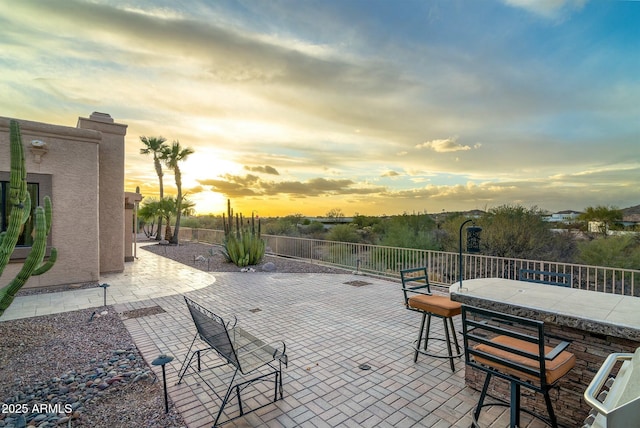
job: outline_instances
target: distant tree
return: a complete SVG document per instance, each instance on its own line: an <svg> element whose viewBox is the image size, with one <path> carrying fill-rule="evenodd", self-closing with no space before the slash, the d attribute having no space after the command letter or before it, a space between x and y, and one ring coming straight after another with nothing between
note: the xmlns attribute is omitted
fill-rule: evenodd
<svg viewBox="0 0 640 428"><path fill-rule="evenodd" d="M637 237L629 235L613 236L606 239L596 239L578 244L579 249L578 262L595 266L602 266L631 269L640 269L640 243Z"/></svg>
<svg viewBox="0 0 640 428"><path fill-rule="evenodd" d="M504 205L489 210L476 223L483 228L481 235L481 248L483 254L500 257L542 260L550 260L553 256L555 239L548 223L543 220L541 211L536 207L528 209L518 205ZM462 221L457 221L458 228L455 232L457 237L459 233L459 227Z"/></svg>
<svg viewBox="0 0 640 428"><path fill-rule="evenodd" d="M144 155L153 154L154 165L159 181L159 196L161 200L164 196L163 177L162 165L160 161L166 148L166 139L162 137L151 137L141 136L140 141L146 146L140 150L140 153ZM156 240L161 240L162 217L158 217L158 226Z"/></svg>
<svg viewBox="0 0 640 428"><path fill-rule="evenodd" d="M326 239L331 241L355 243L360 242L360 237L356 230L356 228L349 224L339 224L332 227L327 234Z"/></svg>
<svg viewBox="0 0 640 428"><path fill-rule="evenodd" d="M320 237L324 234L325 230L324 226L325 225L320 222L316 221L311 221L305 229L305 234L310 235L315 238L319 238Z"/></svg>
<svg viewBox="0 0 640 428"><path fill-rule="evenodd" d="M344 218L345 216L341 209L339 208L334 208L330 210L324 215L328 218L337 219Z"/></svg>
<svg viewBox="0 0 640 428"><path fill-rule="evenodd" d="M382 222L382 218L375 216L368 216L356 214L353 219L352 223L354 223L358 228L362 229L366 227L372 227Z"/></svg>
<svg viewBox="0 0 640 428"><path fill-rule="evenodd" d="M405 248L428 249L434 250L440 248L434 237L433 231L435 227L435 223L432 218L427 215L414 215L404 214L400 216L394 216L387 219L378 225L384 225L384 231L380 236L379 241L381 245Z"/></svg>
<svg viewBox="0 0 640 428"><path fill-rule="evenodd" d="M613 224L622 221L623 215L621 210L613 206L607 206L599 205L595 207L587 207L583 213L579 216L579 220L590 222L597 222L600 224L599 231L605 237Z"/></svg>
<svg viewBox="0 0 640 428"><path fill-rule="evenodd" d="M299 236L298 225L302 223L303 219L303 214L292 214L280 218L264 219L263 228L266 234L285 236Z"/></svg>
<svg viewBox="0 0 640 428"><path fill-rule="evenodd" d="M167 239L173 244L178 244L179 240L179 235L180 221L182 213L182 204L183 200L182 189L182 182L181 171L179 167L179 163L184 160L190 155L194 153L194 150L189 147L185 148L180 145L179 141L174 141L170 147L167 146L162 152L161 160L164 160L166 166L174 172L175 182L177 190L177 196L175 200L175 209L176 221L174 233L171 239Z"/></svg>

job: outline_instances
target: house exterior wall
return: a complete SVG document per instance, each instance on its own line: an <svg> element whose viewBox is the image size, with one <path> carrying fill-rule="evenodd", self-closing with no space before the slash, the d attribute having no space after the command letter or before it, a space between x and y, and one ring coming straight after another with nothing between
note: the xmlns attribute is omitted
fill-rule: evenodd
<svg viewBox="0 0 640 428"><path fill-rule="evenodd" d="M43 275L31 277L24 288L52 286L65 284L98 281L101 273L124 270L124 137L127 126L114 123L109 116L93 113L90 118L80 118L76 128L19 120L29 182L31 177L47 178L51 183L50 190L44 192L42 184L39 204L43 203L44 195L49 192L52 200L53 210L50 244L58 249L58 259L52 268ZM7 174L10 170L9 127L10 118L0 117L0 174ZM18 260L6 267L0 281L0 286L7 284L22 267L22 262ZM46 151L35 149L31 143L34 139L46 143Z"/></svg>
<svg viewBox="0 0 640 428"><path fill-rule="evenodd" d="M125 262L131 262L135 260L136 233L137 211L138 206L143 198L141 194L132 192L125 192L124 197L125 214L124 235Z"/></svg>
<svg viewBox="0 0 640 428"><path fill-rule="evenodd" d="M108 114L94 112L89 118L79 118L77 128L99 131L102 137L99 146L99 235L100 257L100 273L119 272L124 270L124 213L124 142L127 126L115 123Z"/></svg>

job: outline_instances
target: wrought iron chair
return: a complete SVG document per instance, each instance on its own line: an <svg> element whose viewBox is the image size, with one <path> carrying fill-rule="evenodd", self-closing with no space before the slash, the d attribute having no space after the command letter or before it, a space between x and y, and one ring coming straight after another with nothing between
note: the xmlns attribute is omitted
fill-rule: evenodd
<svg viewBox="0 0 640 428"><path fill-rule="evenodd" d="M432 357L449 359L451 370L455 371L454 359L463 356L457 338L453 321L453 317L461 314L461 304L453 301L447 296L433 295L431 291L426 267L400 270L402 286L406 308L421 313L422 317L418 338L414 343L414 362L417 362L419 353ZM431 317L433 316L443 319L445 337L430 337ZM430 339L434 340L445 341L447 346L448 354L428 352L428 343ZM454 355L452 348L452 337L456 350Z"/></svg>
<svg viewBox="0 0 640 428"><path fill-rule="evenodd" d="M486 372L484 384L474 415L474 426L477 422L483 406L500 405L510 407L510 427L520 427L520 410L545 422L553 427L557 427L557 421L548 391L574 367L576 360L574 355L566 350L570 343L562 340L554 347L545 344L544 322L462 305L463 332L466 364ZM543 394L548 414L548 419L527 409L520 409L520 390L521 386ZM493 397L498 402L484 403L492 376L497 376L510 382L510 402Z"/></svg>
<svg viewBox="0 0 640 428"><path fill-rule="evenodd" d="M268 403L245 412L242 404L241 391L254 382L268 380L269 376L274 376L274 402L283 397L282 372L282 364L287 365L286 345L282 342L268 344L258 339L238 326L236 316L232 317L233 322L225 320L187 297L184 298L197 330L188 352L180 370L178 384L180 384L197 356L197 373L203 381L222 402L213 426L217 426L226 405L232 399L233 390L238 400L239 414L223 422L225 423L271 404ZM228 384L226 392L223 398L215 391L215 387L201 375L201 353L213 349L224 362L208 369L212 370L229 364L235 369ZM198 337L208 345L208 347L191 351ZM237 382L236 378L244 378Z"/></svg>

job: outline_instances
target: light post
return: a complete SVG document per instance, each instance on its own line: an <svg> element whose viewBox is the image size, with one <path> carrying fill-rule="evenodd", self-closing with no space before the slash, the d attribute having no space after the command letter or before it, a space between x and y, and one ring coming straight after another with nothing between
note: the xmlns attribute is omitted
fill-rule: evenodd
<svg viewBox="0 0 640 428"><path fill-rule="evenodd" d="M104 305L106 308L107 304L106 300L107 298L107 289L110 285L107 283L102 283L104 284L99 284L98 287L103 288L104 292L103 294L104 296Z"/></svg>
<svg viewBox="0 0 640 428"><path fill-rule="evenodd" d="M480 252L480 233L482 230L482 228L474 225L467 228L467 252L469 253L476 254ZM462 289L463 273L464 271L463 264L462 233L464 225L474 220L468 219L461 224L459 231L459 289Z"/></svg>
<svg viewBox="0 0 640 428"><path fill-rule="evenodd" d="M162 369L163 383L164 391L165 413L168 413L168 400L167 387L166 378L165 365L173 360L173 357L162 354L158 357L152 361L152 365L156 366L160 365Z"/></svg>

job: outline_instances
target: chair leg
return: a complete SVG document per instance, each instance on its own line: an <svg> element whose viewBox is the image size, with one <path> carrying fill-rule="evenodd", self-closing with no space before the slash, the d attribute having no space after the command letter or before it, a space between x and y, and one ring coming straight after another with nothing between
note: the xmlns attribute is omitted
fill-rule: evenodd
<svg viewBox="0 0 640 428"><path fill-rule="evenodd" d="M425 337L424 346L424 350L427 351L430 333L430 329L431 321L432 317L431 314L427 314L427 320L425 332L426 336Z"/></svg>
<svg viewBox="0 0 640 428"><path fill-rule="evenodd" d="M520 384L516 382L512 381L510 388L510 401L511 399L510 408L510 428L516 428L520 427Z"/></svg>
<svg viewBox="0 0 640 428"><path fill-rule="evenodd" d="M234 387L234 381L237 374L239 370L238 371L237 367L230 381L227 391L223 400L220 406L221 406L214 422L214 427L216 427L225 407L229 399ZM240 410L242 411L241 407L241 403L239 401ZM240 400L240 397L237 398Z"/></svg>
<svg viewBox="0 0 640 428"><path fill-rule="evenodd" d="M197 333L194 337L188 350L184 361L183 362L179 371L179 378L177 384L180 384L188 369L195 354L195 352L190 355L191 351L198 336ZM198 359L198 371L200 371L200 363ZM198 350L198 358L200 355Z"/></svg>
<svg viewBox="0 0 640 428"><path fill-rule="evenodd" d="M458 341L454 324L453 319L452 317L448 317L451 328L451 330L453 334L455 347L456 347L456 352L457 354L461 354L461 350Z"/></svg>
<svg viewBox="0 0 640 428"><path fill-rule="evenodd" d="M553 428L557 428L557 421L551 401L549 394L549 390L548 389L543 392L548 412L551 425Z"/></svg>
<svg viewBox="0 0 640 428"><path fill-rule="evenodd" d="M446 342L447 346L450 364L450 365L452 372L455 372L455 367L453 359L453 355L452 351L450 334L449 329L446 318L443 318L443 322L444 326Z"/></svg>
<svg viewBox="0 0 640 428"><path fill-rule="evenodd" d="M419 333L415 348L414 361L415 362L417 362L419 352L419 348L422 341L422 337L424 329L425 323L425 322L427 315L428 314L424 313L423 314L419 331Z"/></svg>
<svg viewBox="0 0 640 428"><path fill-rule="evenodd" d="M474 412L474 423L477 423L487 392L491 377L491 373L487 373L486 377L485 378L484 385L476 408Z"/></svg>

